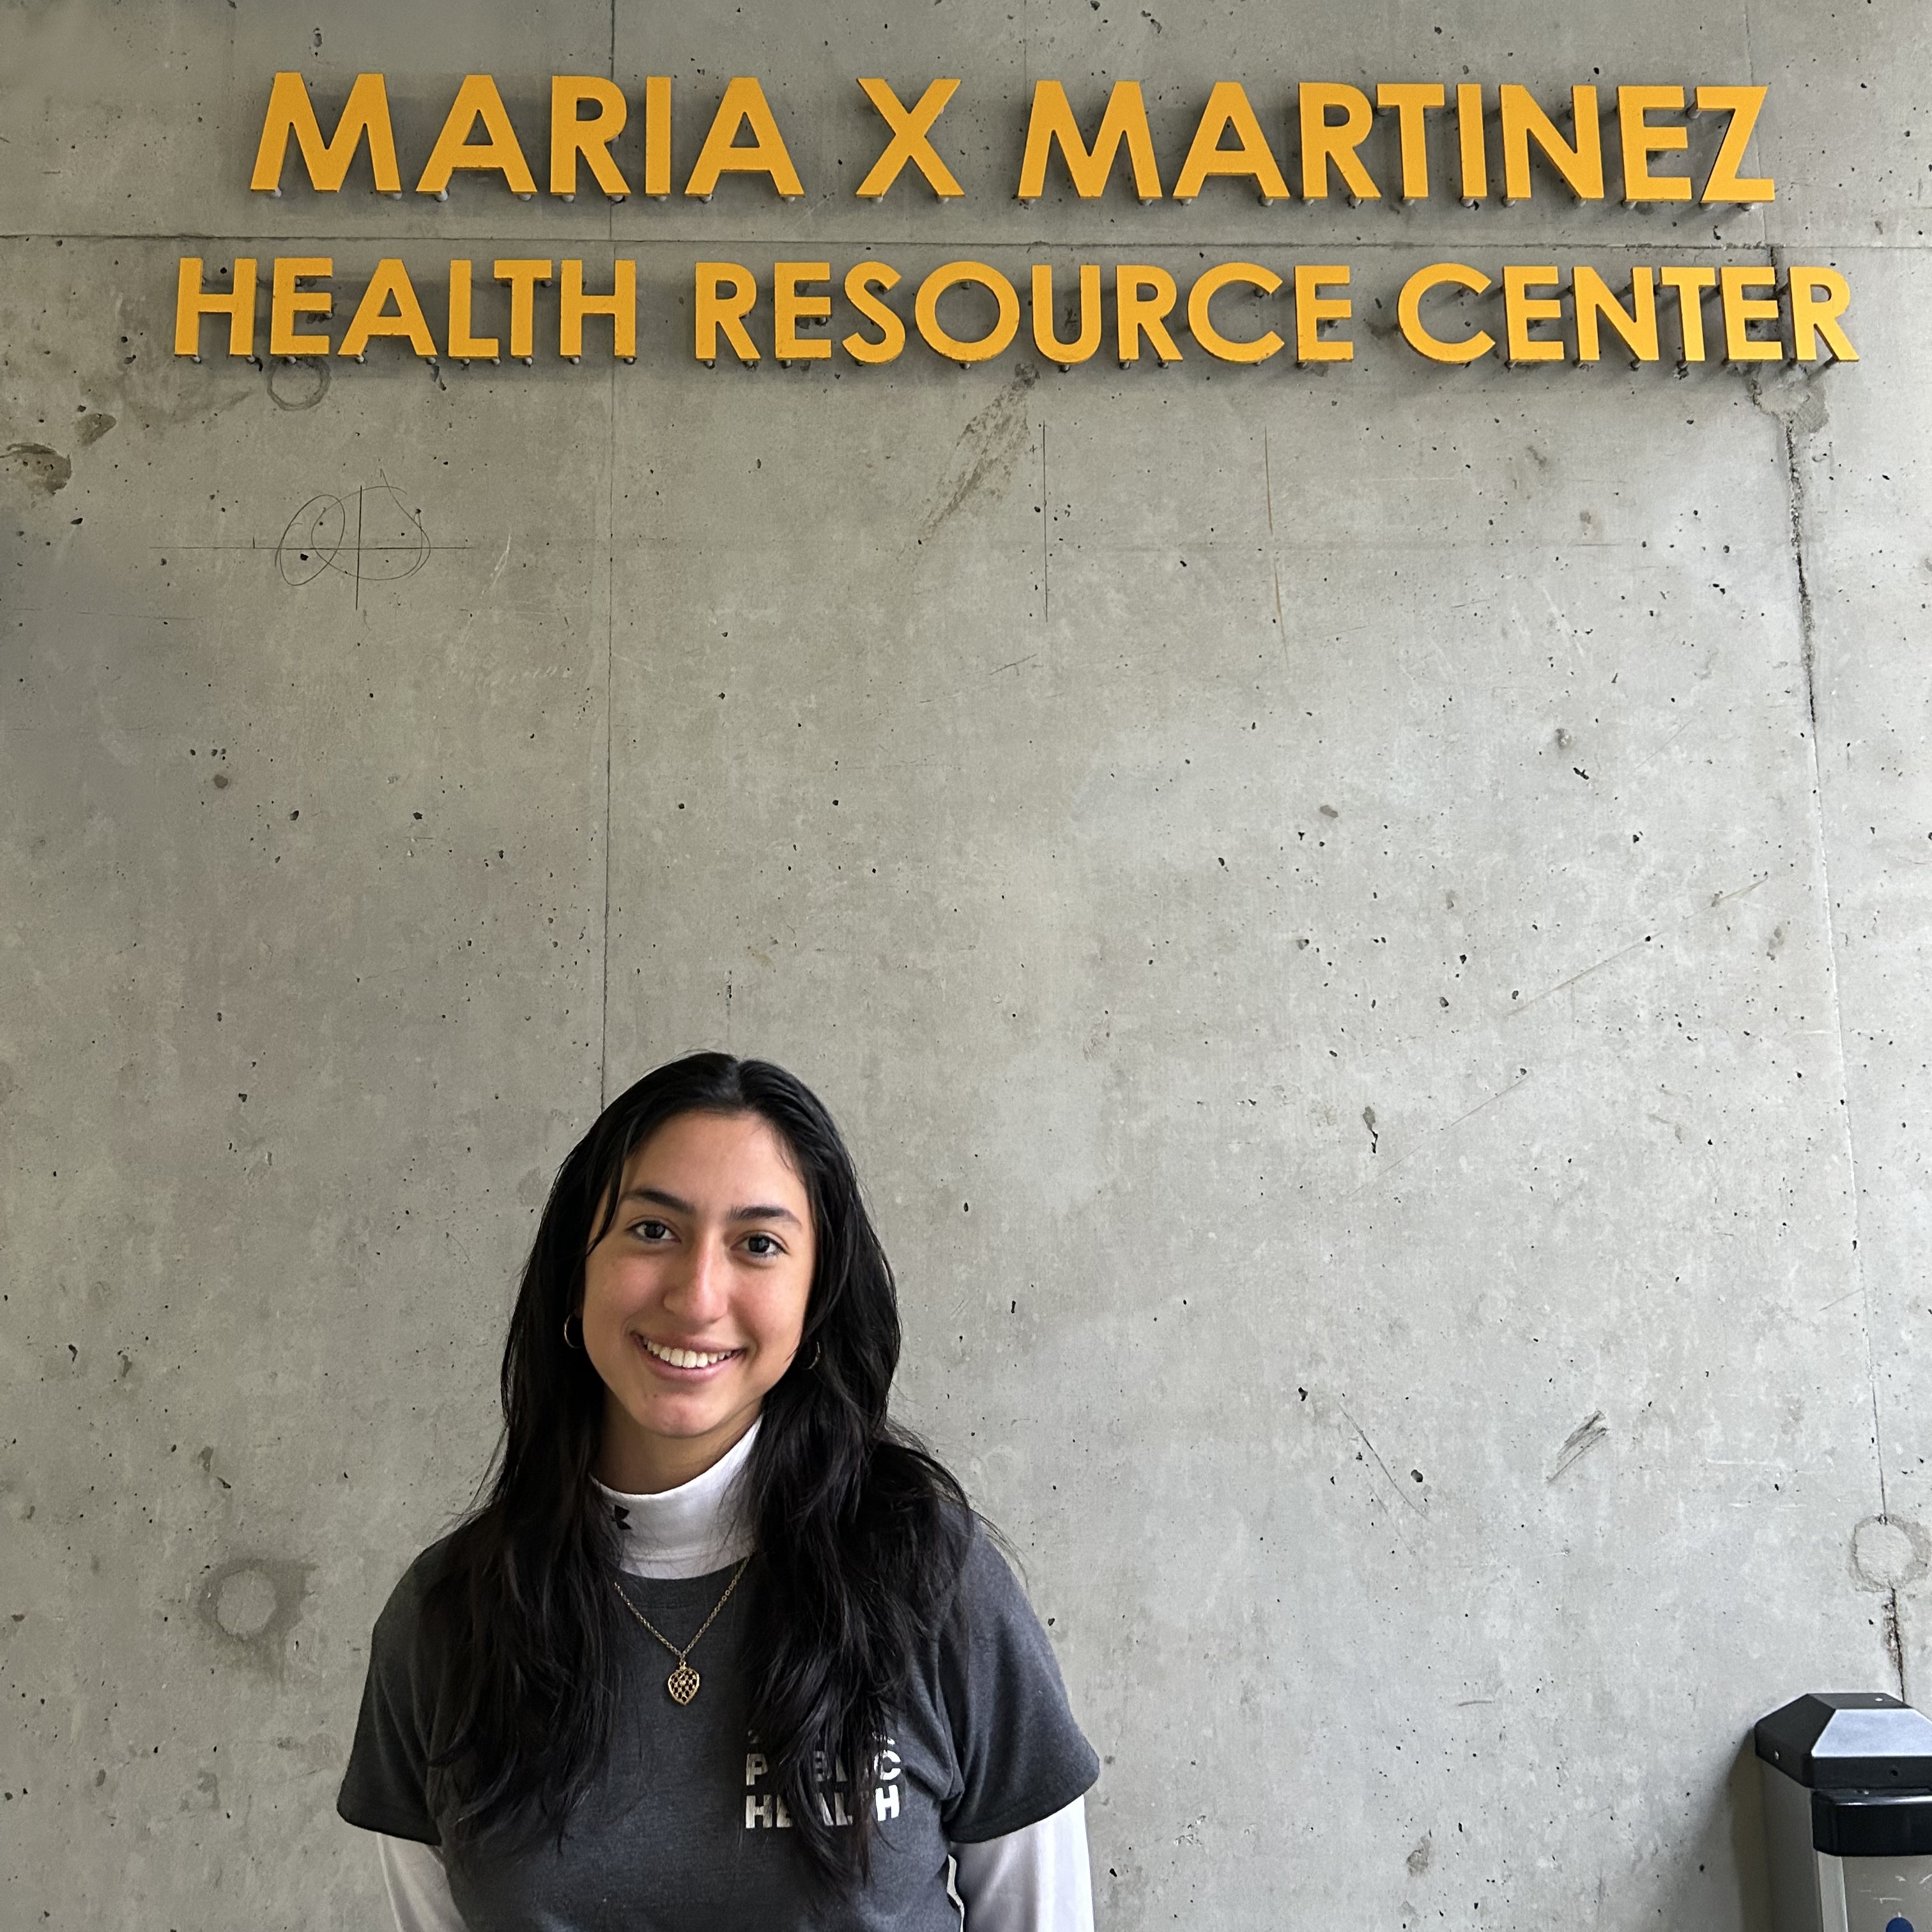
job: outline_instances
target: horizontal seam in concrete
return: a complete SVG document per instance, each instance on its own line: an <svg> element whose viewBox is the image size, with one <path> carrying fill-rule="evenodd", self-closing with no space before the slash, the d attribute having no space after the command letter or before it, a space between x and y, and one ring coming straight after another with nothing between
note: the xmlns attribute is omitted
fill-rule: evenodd
<svg viewBox="0 0 1932 1932"><path fill-rule="evenodd" d="M1665 246L1684 254L1762 256L1774 248L1796 247L1840 254L1932 252L1932 241L1860 243L1807 238L1796 244L1768 237L1730 241L1693 240L1674 234L1611 240L1537 233L1429 235L1373 238L1292 232L1264 236L1205 233L1169 238L1123 234L1016 237L943 232L877 235L814 234L796 230L770 236L688 232L616 238L562 231L532 233L494 227L431 234L383 232L373 226L367 231L327 230L301 233L191 232L182 230L103 232L73 230L0 230L0 242L64 242L124 244L200 243L268 247L270 244L435 247L447 243L647 248L814 248L1012 250L1083 249L1120 254L1162 249L1190 252L1203 247L1253 250L1315 246L1400 254L1508 248L1599 254L1654 253Z"/></svg>

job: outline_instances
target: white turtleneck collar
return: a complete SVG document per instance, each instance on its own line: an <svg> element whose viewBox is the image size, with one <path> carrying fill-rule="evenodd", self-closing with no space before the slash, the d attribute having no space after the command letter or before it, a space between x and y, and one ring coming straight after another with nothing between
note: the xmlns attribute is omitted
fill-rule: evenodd
<svg viewBox="0 0 1932 1932"><path fill-rule="evenodd" d="M755 1541L752 1525L743 1520L735 1482L748 1459L760 1424L755 1419L749 1430L718 1462L686 1484L654 1495L634 1495L616 1492L592 1478L596 1490L609 1502L617 1516L622 1540L620 1565L626 1573L647 1578L674 1579L702 1576L729 1567L749 1553Z"/></svg>

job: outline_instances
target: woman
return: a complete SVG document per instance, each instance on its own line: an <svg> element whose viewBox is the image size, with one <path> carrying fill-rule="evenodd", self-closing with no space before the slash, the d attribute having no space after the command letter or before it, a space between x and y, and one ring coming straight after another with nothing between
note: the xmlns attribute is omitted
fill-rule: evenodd
<svg viewBox="0 0 1932 1932"><path fill-rule="evenodd" d="M771 1064L700 1053L656 1070L611 1104L563 1164L540 1223L512 1320L501 1376L506 1432L486 1500L410 1567L377 1621L358 1731L338 1810L376 1834L400 1932L572 1932L593 1928L953 1928L976 1932L1088 1932L1091 1922L1083 1804L1098 1764L1072 1718L1046 1638L953 1478L886 1416L901 1339L893 1282L836 1126L805 1086Z"/></svg>

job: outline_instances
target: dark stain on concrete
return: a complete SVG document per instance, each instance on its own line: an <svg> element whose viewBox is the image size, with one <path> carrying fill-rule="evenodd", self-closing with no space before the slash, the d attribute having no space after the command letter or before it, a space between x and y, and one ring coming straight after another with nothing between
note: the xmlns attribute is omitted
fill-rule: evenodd
<svg viewBox="0 0 1932 1932"><path fill-rule="evenodd" d="M1932 1536L1917 1521L1894 1514L1865 1518L1854 1526L1851 1546L1852 1569L1860 1585L1867 1590L1888 1594L1920 1580L1932 1568Z"/></svg>
<svg viewBox="0 0 1932 1932"><path fill-rule="evenodd" d="M244 1556L231 1560L209 1572L197 1594L194 1606L202 1620L236 1661L264 1675L279 1677L286 1666L287 1642L308 1592L312 1564L263 1556Z"/></svg>
<svg viewBox="0 0 1932 1932"><path fill-rule="evenodd" d="M102 439L116 426L118 419L114 415L94 410L82 415L77 421L76 440L80 448L89 447Z"/></svg>
<svg viewBox="0 0 1932 1932"><path fill-rule="evenodd" d="M1030 430L1025 396L1037 379L1037 370L1030 364L1021 364L1012 378L985 407L968 421L958 436L921 531L922 539L931 537L976 496L997 496L1007 485L1020 459L1030 446Z"/></svg>
<svg viewBox="0 0 1932 1932"><path fill-rule="evenodd" d="M1755 405L1800 438L1814 435L1826 428L1830 418L1822 389L1814 375L1807 373L1802 365L1786 365L1769 376L1754 369L1748 377L1748 388Z"/></svg>
<svg viewBox="0 0 1932 1932"><path fill-rule="evenodd" d="M326 1732L317 1732L304 1738L291 1736L280 1736L274 1739L276 1749L291 1754L307 1772L339 1778L345 1749L340 1740Z"/></svg>
<svg viewBox="0 0 1932 1932"><path fill-rule="evenodd" d="M328 394L331 382L331 369L327 362L317 357L290 362L269 359L265 370L265 382L270 398L278 408L286 411L304 411L317 406Z"/></svg>
<svg viewBox="0 0 1932 1932"><path fill-rule="evenodd" d="M72 464L68 457L44 443L31 442L11 444L0 457L14 477L24 484L30 493L49 498L65 487L71 478Z"/></svg>

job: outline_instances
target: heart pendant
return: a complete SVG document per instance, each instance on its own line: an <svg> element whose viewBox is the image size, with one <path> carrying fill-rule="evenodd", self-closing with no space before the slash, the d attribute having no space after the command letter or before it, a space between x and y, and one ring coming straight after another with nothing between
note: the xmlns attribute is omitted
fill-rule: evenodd
<svg viewBox="0 0 1932 1932"><path fill-rule="evenodd" d="M681 1662L667 1680L667 1689L670 1697L680 1706L688 1705L698 1694L701 1682L700 1674L687 1663Z"/></svg>

